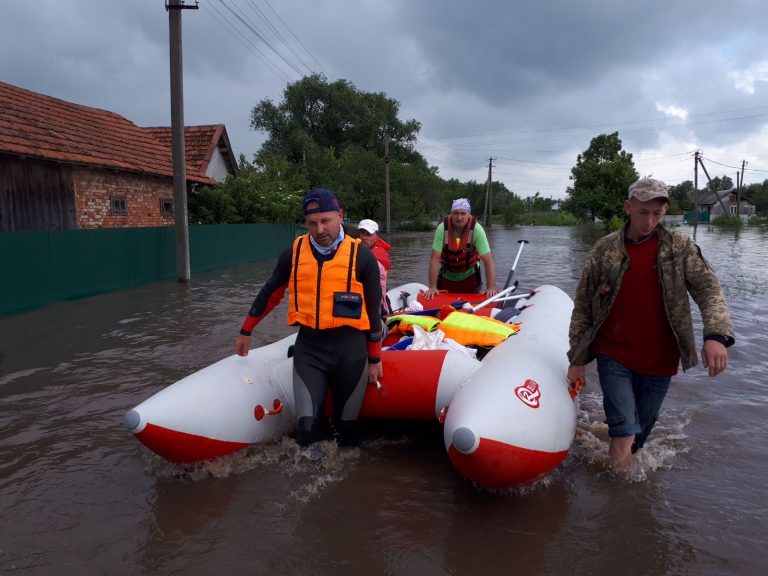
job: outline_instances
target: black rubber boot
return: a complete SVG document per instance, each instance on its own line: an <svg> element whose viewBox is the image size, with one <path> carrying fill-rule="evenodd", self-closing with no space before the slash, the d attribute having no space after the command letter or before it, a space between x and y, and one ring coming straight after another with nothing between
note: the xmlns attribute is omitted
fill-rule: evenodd
<svg viewBox="0 0 768 576"><path fill-rule="evenodd" d="M309 417L302 417L298 419L297 428L297 442L300 446L305 447L322 439L321 428L317 418Z"/></svg>
<svg viewBox="0 0 768 576"><path fill-rule="evenodd" d="M354 421L339 421L339 435L337 441L338 445L344 447L355 447L360 445L360 432L358 422L353 420Z"/></svg>

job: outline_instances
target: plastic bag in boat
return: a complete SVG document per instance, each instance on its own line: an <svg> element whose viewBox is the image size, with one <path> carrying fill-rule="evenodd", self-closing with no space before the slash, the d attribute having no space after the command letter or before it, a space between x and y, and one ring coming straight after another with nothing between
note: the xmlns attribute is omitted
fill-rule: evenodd
<svg viewBox="0 0 768 576"><path fill-rule="evenodd" d="M444 332L438 328L430 332L425 331L421 326L413 325L413 329L414 333L412 342L408 347L409 350L436 350L440 349L453 350L464 354L472 358L476 358L476 350L462 345L450 338L446 338Z"/></svg>

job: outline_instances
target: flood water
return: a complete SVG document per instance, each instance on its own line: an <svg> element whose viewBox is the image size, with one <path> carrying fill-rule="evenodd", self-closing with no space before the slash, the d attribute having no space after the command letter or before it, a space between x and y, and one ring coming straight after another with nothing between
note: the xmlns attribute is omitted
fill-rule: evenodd
<svg viewBox="0 0 768 576"><path fill-rule="evenodd" d="M37 575L243 574L302 575L380 574L403 575L549 574L698 575L768 573L768 516L765 485L768 468L768 331L768 234L758 229L729 232L699 228L695 237L723 283L734 321L737 343L730 351L730 368L720 377L709 379L700 366L675 377L658 424L632 473L617 477L607 466L607 430L602 421L601 397L593 365L582 390L576 438L568 458L552 475L529 489L497 493L477 489L454 470L447 458L438 426L370 436L360 449L341 451L324 442L325 457L319 462L303 459L292 440L248 450L190 470L172 465L145 450L122 426L122 414L167 385L232 353L233 339L258 287L266 280L274 262L236 267L199 276L188 286L166 283L47 307L0 320L0 574ZM489 231L501 288L523 238L528 240L514 274L523 288L555 283L572 296L586 252L601 232L591 228L528 227ZM425 282L431 233L391 235L393 268L389 287L409 281ZM268 343L288 334L284 301L257 330L257 343Z"/></svg>

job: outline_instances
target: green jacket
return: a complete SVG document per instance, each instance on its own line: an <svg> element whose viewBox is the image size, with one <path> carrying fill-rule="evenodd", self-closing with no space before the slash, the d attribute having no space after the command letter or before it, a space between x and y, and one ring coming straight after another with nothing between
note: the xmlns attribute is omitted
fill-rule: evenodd
<svg viewBox="0 0 768 576"><path fill-rule="evenodd" d="M659 244L657 260L657 271L662 290L666 315L678 344L683 371L698 364L698 358L688 295L695 301L701 313L704 339L714 336L728 346L734 342L732 322L719 281L697 245L686 235L665 229L660 224L657 229ZM607 317L620 288L622 278L629 265L629 259L624 246L625 229L621 229L598 240L587 257L576 292L569 331L570 348L567 355L572 365L584 365L595 358L589 348Z"/></svg>

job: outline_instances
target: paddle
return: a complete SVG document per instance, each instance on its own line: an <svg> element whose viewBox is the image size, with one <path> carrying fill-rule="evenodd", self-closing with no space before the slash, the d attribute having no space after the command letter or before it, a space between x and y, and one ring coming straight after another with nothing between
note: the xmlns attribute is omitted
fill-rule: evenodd
<svg viewBox="0 0 768 576"><path fill-rule="evenodd" d="M505 289L511 285L513 276L522 251L525 244L530 242L526 240L519 240L518 242L520 245L517 254L507 278L504 287ZM505 302L502 308L506 307L507 303Z"/></svg>
<svg viewBox="0 0 768 576"><path fill-rule="evenodd" d="M462 308L466 311L471 313L482 308L491 303L493 303L502 298L516 289L519 283L516 280L512 286L506 287L495 295L474 306L465 304Z"/></svg>

